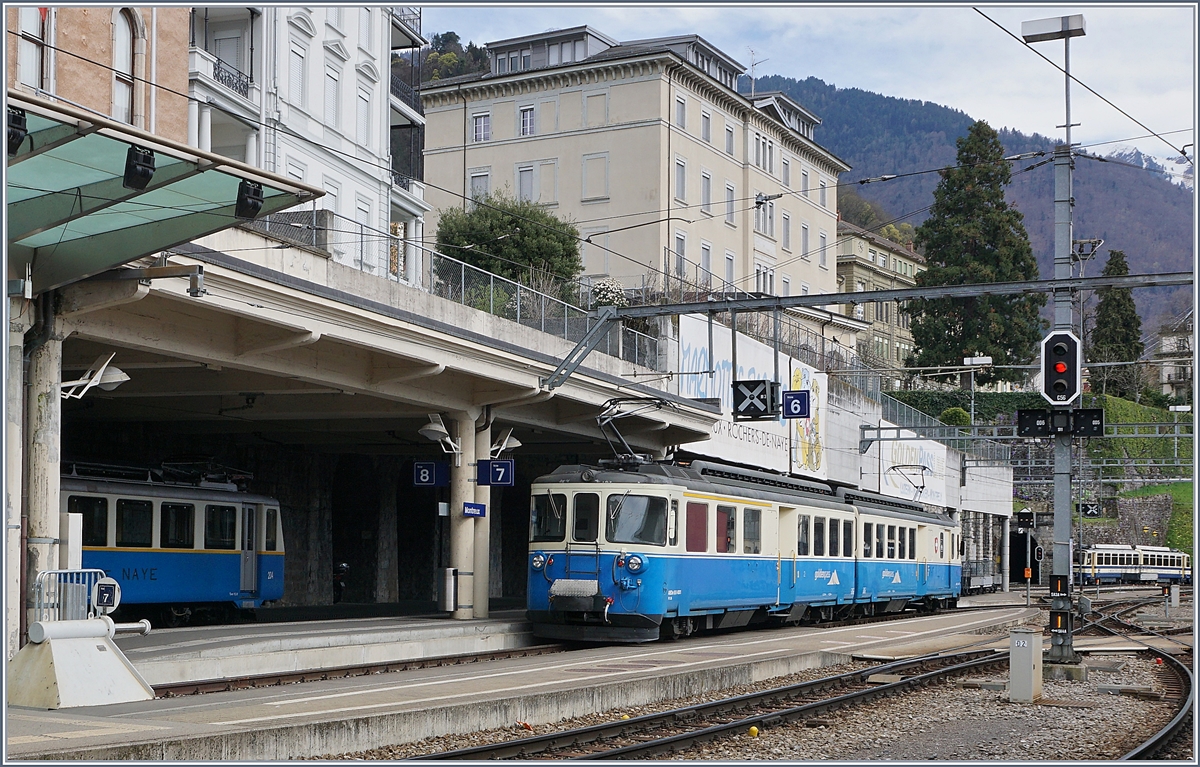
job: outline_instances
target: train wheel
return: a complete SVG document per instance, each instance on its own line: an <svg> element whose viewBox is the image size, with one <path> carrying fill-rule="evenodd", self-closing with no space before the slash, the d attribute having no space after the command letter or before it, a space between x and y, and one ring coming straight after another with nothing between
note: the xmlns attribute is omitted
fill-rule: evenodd
<svg viewBox="0 0 1200 767"><path fill-rule="evenodd" d="M192 615L191 609L184 607L168 606L162 610L162 622L165 627L173 628L185 625L190 622Z"/></svg>
<svg viewBox="0 0 1200 767"><path fill-rule="evenodd" d="M662 624L660 631L661 638L673 641L689 635L693 632L691 618L676 618Z"/></svg>

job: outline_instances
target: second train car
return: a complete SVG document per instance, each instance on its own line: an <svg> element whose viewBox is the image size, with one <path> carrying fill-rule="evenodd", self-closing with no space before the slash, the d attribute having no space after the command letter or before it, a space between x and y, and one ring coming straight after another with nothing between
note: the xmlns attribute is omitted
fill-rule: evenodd
<svg viewBox="0 0 1200 767"><path fill-rule="evenodd" d="M927 512L921 505L872 493L704 461L687 464L648 463L622 468L570 465L537 479L532 488L527 615L537 636L554 639L611 642L643 642L685 636L699 630L736 627L759 622L793 623L831 620L854 615L955 606L961 589L960 528L948 515Z"/></svg>

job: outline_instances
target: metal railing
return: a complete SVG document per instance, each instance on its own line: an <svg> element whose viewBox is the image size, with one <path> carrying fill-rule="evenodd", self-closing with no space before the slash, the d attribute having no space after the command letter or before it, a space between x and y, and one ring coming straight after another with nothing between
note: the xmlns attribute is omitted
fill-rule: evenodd
<svg viewBox="0 0 1200 767"><path fill-rule="evenodd" d="M222 85L243 97L248 98L251 81L249 76L241 72L219 58L215 58L213 66L213 79Z"/></svg>
<svg viewBox="0 0 1200 767"><path fill-rule="evenodd" d="M395 74L391 74L391 94L395 96L411 107L419 114L424 114L419 94L412 86L404 82L402 78Z"/></svg>
<svg viewBox="0 0 1200 767"><path fill-rule="evenodd" d="M391 7L391 12L394 17L418 35L421 35L421 19L422 9L419 7Z"/></svg>
<svg viewBox="0 0 1200 767"><path fill-rule="evenodd" d="M922 434L927 430L935 430L929 438L964 454L986 461L1009 462L1011 457L1011 450L1009 446L996 441L967 438L948 438L941 436L950 427L938 420L884 393L880 393L879 397L882 407L882 418L902 428L910 429L918 434Z"/></svg>
<svg viewBox="0 0 1200 767"><path fill-rule="evenodd" d="M79 570L50 570L39 572L35 581L33 591L34 611L33 622L68 620L83 620L88 618L92 588L99 579L105 577L105 571L98 569L83 569Z"/></svg>

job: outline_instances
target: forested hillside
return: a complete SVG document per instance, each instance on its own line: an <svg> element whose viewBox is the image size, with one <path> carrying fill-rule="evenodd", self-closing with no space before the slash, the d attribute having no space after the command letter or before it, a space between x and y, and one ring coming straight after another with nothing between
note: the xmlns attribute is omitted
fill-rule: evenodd
<svg viewBox="0 0 1200 767"><path fill-rule="evenodd" d="M974 120L962 111L928 102L890 97L853 88L841 89L814 78L799 81L785 76L758 77L755 91L783 91L823 120L816 133L817 141L854 167L840 179L845 183L886 174L904 174L952 165L956 154L955 142ZM1126 252L1132 273L1190 271L1194 269L1192 192L1149 170L1081 157L1075 165L1075 239L1102 238L1106 242L1096 261L1086 266L1086 275L1098 276L1109 248ZM1049 163L1024 173L1019 170L1048 157L1014 163L1013 182L1006 193L1010 204L1022 212L1042 278L1053 277L1053 169ZM925 219L939 176L934 172L855 187L853 191L916 226ZM1190 304L1191 288L1139 290L1135 294L1146 331ZM1008 154L1054 149L1055 139L1013 131L995 125ZM749 91L748 81L742 77L741 90ZM1131 135L1142 132L1131 124Z"/></svg>

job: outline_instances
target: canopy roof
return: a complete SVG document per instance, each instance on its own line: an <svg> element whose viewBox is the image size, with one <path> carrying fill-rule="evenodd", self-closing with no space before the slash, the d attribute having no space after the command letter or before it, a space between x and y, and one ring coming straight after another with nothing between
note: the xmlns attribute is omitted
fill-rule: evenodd
<svg viewBox="0 0 1200 767"><path fill-rule="evenodd" d="M62 104L36 100L9 89L8 107L25 110L28 133L15 155L8 157L6 178L8 278L22 279L30 266L34 294L65 285L174 246L236 225L235 205L243 179L261 184L263 201L258 217L324 196L322 190L201 150ZM155 170L144 190L131 189L123 185L129 146L153 150Z"/></svg>

